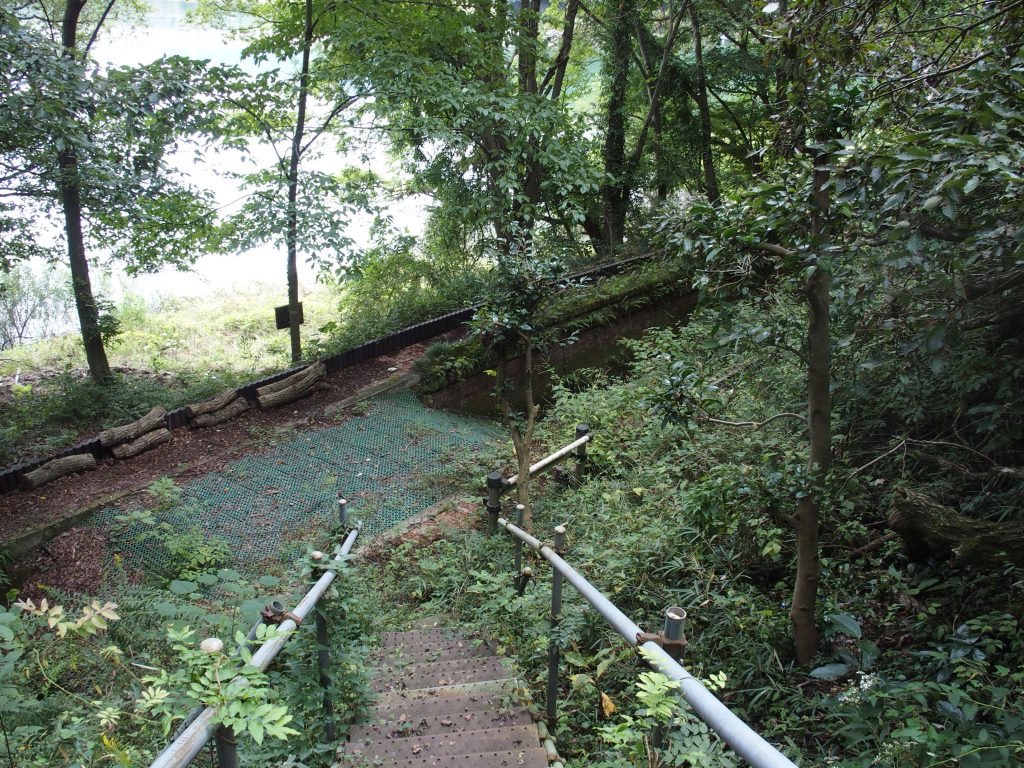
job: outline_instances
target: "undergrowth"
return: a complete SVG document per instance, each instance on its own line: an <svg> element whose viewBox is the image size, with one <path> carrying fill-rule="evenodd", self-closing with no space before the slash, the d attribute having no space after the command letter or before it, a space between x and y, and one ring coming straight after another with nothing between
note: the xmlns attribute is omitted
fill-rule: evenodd
<svg viewBox="0 0 1024 768"><path fill-rule="evenodd" d="M696 320L689 328L655 330L633 346L632 371L620 381L595 370L560 381L544 427L544 444L552 449L564 443L577 421L593 427L590 477L577 489L548 484L534 498L534 533L548 541L556 524L568 526L567 560L643 628L657 632L667 606L687 609L685 664L694 675L707 681L736 713L801 764L871 768L1016 766L1024 758L1023 571L1010 565L986 570L908 558L897 539L885 535L885 510L896 486L912 487L915 476L883 479L839 461L829 485L822 535L822 594L819 601L820 651L811 669L795 665L788 612L792 592L794 537L786 519L807 487L804 433L791 419L770 417L802 409L798 360L781 336L766 345L742 310L725 331L721 317ZM557 637L563 658L559 698L558 750L574 765L653 765L650 749L659 726L671 721L673 738L657 765L727 765L736 760L682 708L665 712L657 707L666 681L640 677L644 665L568 585ZM550 571L545 562L528 556L535 578L519 596L513 586L511 539L474 532L453 532L434 541L399 544L368 578L376 593L418 612L455 611L459 620L497 639L501 650L515 657L539 702L544 699ZM777 326L800 331L791 305L773 307ZM856 350L847 350L838 371L857 370ZM846 442L865 451L867 436L851 428Z"/></svg>

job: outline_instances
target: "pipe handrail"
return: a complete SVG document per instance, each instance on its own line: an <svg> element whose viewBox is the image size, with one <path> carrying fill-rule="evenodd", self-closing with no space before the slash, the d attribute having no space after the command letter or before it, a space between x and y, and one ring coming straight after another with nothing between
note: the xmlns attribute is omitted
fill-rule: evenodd
<svg viewBox="0 0 1024 768"><path fill-rule="evenodd" d="M217 729L216 708L206 707L179 736L160 753L151 764L150 768L185 768L202 750ZM249 664L264 672L298 627L297 622L290 617L278 624L278 632L275 637L261 646L253 655ZM313 609L336 577L336 571L328 570L313 585L289 615L294 616L301 622ZM345 558L350 552L361 528L357 524L348 534L333 560L337 562Z"/></svg>
<svg viewBox="0 0 1024 768"><path fill-rule="evenodd" d="M505 531L537 551L577 590L630 646L644 648L653 667L667 677L679 682L681 694L697 715L739 755L756 768L796 768L795 764L753 730L718 699L660 646L652 640L639 642L643 634L642 629L559 555L554 549L506 519L500 517L497 522Z"/></svg>
<svg viewBox="0 0 1024 768"><path fill-rule="evenodd" d="M539 460L529 467L529 473L531 477L567 455L571 454L576 449L590 441L592 436L590 434L586 434L555 452ZM518 473L504 480L506 490L517 484L519 479Z"/></svg>

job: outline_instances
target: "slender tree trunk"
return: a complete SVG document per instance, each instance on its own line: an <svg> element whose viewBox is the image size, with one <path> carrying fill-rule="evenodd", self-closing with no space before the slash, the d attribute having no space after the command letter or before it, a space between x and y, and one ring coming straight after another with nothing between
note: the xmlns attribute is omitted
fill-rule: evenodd
<svg viewBox="0 0 1024 768"><path fill-rule="evenodd" d="M712 150L711 121L709 108L707 82L702 51L702 40L698 12L695 5L692 1L689 5L689 12L693 34L696 69L695 99L697 103L700 117L701 155L707 197L713 203L720 199L720 194Z"/></svg>
<svg viewBox="0 0 1024 768"><path fill-rule="evenodd" d="M523 379L524 409L525 420L521 422L517 419L515 406L512 399L515 384L508 377L509 352L504 348L496 349L498 360L496 368L496 389L502 414L511 435L518 465L517 502L524 506L524 528L529 531L532 527L532 518L530 498L530 469L532 454L532 442L536 421L540 408L534 401L533 386L533 358L532 339L524 334L524 368Z"/></svg>
<svg viewBox="0 0 1024 768"><path fill-rule="evenodd" d="M304 138L309 80L310 61L313 31L312 0L305 0L305 23L302 41L302 52L296 120L291 149L287 180L288 184L286 232L289 325L292 362L300 362L302 355L299 304L299 291L297 270L299 165L303 151L302 142Z"/></svg>
<svg viewBox="0 0 1024 768"><path fill-rule="evenodd" d="M608 20L610 31L608 65L609 93L606 111L607 117L606 136L603 150L604 170L608 177L603 190L603 207L604 245L610 252L622 244L629 199L630 185L627 172L626 151L627 89L631 57L634 9L633 0L622 0Z"/></svg>
<svg viewBox="0 0 1024 768"><path fill-rule="evenodd" d="M91 376L97 382L107 381L110 377L110 370L100 329L98 308L92 291L82 225L82 209L79 182L77 154L73 146L68 146L58 153L58 165L60 172L60 198L65 221L66 238L73 289L83 342ZM77 35L80 14L85 0L67 0L62 21L61 35L64 57L70 59L76 59Z"/></svg>
<svg viewBox="0 0 1024 768"><path fill-rule="evenodd" d="M814 185L814 208L812 216L812 240L819 257L817 267L805 286L805 296L808 303L808 392L809 474L812 480L810 492L799 500L795 517L797 552L797 572L790 616L793 624L795 649L798 663L808 665L817 653L816 600L820 581L819 528L821 502L825 481L831 462L830 329L830 275L828 266L820 256L827 237L825 221L830 203L827 189L829 156L823 155L815 158Z"/></svg>

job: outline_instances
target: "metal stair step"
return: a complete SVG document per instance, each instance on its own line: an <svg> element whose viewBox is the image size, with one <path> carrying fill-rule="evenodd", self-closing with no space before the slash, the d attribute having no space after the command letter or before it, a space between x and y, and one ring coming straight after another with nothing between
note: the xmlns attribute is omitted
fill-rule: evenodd
<svg viewBox="0 0 1024 768"><path fill-rule="evenodd" d="M477 658L420 663L406 671L399 669L381 670L381 675L372 680L373 690L384 693L402 690L427 688L473 682L506 679L510 676L497 657L489 656Z"/></svg>
<svg viewBox="0 0 1024 768"><path fill-rule="evenodd" d="M533 748L497 751L487 751L482 753L403 757L392 759L371 758L365 761L347 756L338 766L348 768L356 766L371 766L375 768L547 768L548 764L545 749L538 747Z"/></svg>
<svg viewBox="0 0 1024 768"><path fill-rule="evenodd" d="M368 720L397 719L403 715L414 716L424 716L450 714L461 715L467 712L479 712L487 710L500 710L508 707L512 698L511 689L507 691L468 693L452 695L439 695L426 698L395 700L383 705L379 704L371 708ZM425 689L439 691L445 689Z"/></svg>
<svg viewBox="0 0 1024 768"><path fill-rule="evenodd" d="M350 741L354 744L361 740L371 740L463 732L533 724L533 720L530 712L523 706L514 709L456 713L423 716L410 714L394 720L374 721L350 727Z"/></svg>
<svg viewBox="0 0 1024 768"><path fill-rule="evenodd" d="M467 754L535 748L539 745L539 734L534 724L502 728L495 728L426 735L353 741L343 748L345 754L386 759L411 758L426 758L442 755Z"/></svg>
<svg viewBox="0 0 1024 768"><path fill-rule="evenodd" d="M424 643L438 643L456 640L466 640L470 639L462 631L448 628L435 628L435 629L398 632L382 632L379 636L382 646L386 648L398 645L420 645Z"/></svg>
<svg viewBox="0 0 1024 768"><path fill-rule="evenodd" d="M399 645L379 650L372 657L374 661L381 665L391 666L406 665L410 663L443 661L467 658L475 658L493 655L495 649L487 643L462 640L453 640L440 643L427 643L419 646L411 645Z"/></svg>
<svg viewBox="0 0 1024 768"><path fill-rule="evenodd" d="M519 681L513 677L507 679L482 681L426 688L380 693L375 698L377 709L412 705L421 702L451 700L466 696L493 696L508 697L513 695L519 686Z"/></svg>

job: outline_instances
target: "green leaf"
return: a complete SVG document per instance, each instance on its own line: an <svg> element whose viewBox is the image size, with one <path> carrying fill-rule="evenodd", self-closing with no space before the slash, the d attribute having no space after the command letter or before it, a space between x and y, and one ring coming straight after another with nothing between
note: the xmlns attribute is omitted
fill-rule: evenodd
<svg viewBox="0 0 1024 768"><path fill-rule="evenodd" d="M943 197L939 195L935 195L930 197L924 202L923 206L925 210L929 211L933 210L937 208L941 205L943 201Z"/></svg>
<svg viewBox="0 0 1024 768"><path fill-rule="evenodd" d="M280 582L280 578L267 574L262 576L258 579L258 583L266 587L271 588L276 587Z"/></svg>
<svg viewBox="0 0 1024 768"><path fill-rule="evenodd" d="M837 663L833 663L817 667L809 673L810 676L819 679L835 679L846 675L853 671L852 667L847 664Z"/></svg>
<svg viewBox="0 0 1024 768"><path fill-rule="evenodd" d="M198 585L194 582L181 580L172 580L169 585L169 588L171 592L177 595L187 595L193 593L198 589Z"/></svg>
<svg viewBox="0 0 1024 768"><path fill-rule="evenodd" d="M848 614L831 614L826 616L826 620L833 624L839 632L859 640L862 636L861 628L859 622L853 617Z"/></svg>

